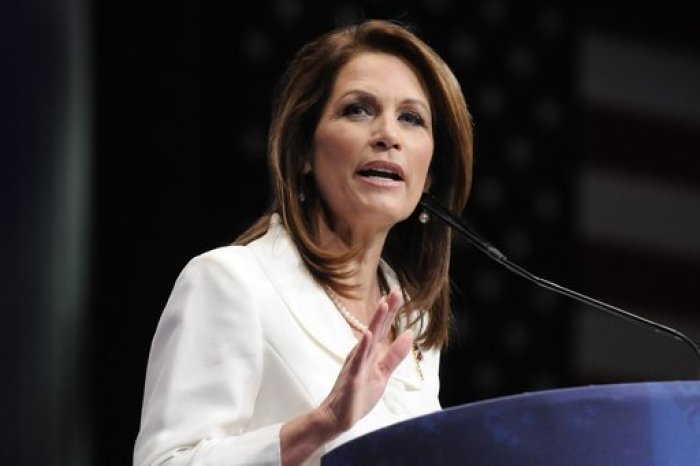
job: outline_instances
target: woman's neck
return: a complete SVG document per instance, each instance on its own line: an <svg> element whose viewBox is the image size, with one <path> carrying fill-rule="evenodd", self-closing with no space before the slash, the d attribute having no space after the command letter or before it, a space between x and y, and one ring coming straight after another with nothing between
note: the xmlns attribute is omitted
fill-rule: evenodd
<svg viewBox="0 0 700 466"><path fill-rule="evenodd" d="M324 216L317 222L318 227L317 236L321 247L329 251L342 252L354 250L357 254L348 266L353 272L347 284L354 286L353 299L345 300L346 304L358 318L366 322L372 316L383 291L378 276L379 265L388 230L365 231L361 232L343 225L329 225Z"/></svg>

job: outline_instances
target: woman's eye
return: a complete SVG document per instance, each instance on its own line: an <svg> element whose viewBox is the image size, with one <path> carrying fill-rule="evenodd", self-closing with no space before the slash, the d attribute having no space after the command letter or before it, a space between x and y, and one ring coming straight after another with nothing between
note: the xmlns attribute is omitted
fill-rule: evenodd
<svg viewBox="0 0 700 466"><path fill-rule="evenodd" d="M343 110L343 116L354 117L363 117L371 114L370 110L362 104L358 103L353 103L346 106Z"/></svg>
<svg viewBox="0 0 700 466"><path fill-rule="evenodd" d="M423 118L419 114L412 112L404 112L400 115L399 120L415 126L425 126L425 122Z"/></svg>

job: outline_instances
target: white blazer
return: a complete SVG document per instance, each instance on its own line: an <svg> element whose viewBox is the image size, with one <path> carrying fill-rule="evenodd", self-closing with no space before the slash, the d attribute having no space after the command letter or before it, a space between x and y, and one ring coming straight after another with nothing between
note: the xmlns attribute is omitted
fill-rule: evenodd
<svg viewBox="0 0 700 466"><path fill-rule="evenodd" d="M283 423L318 406L329 393L347 355L357 342L351 330L321 287L313 280L278 218L274 215L269 231L262 237L246 246L228 246L212 250L192 259L185 267L176 281L153 338L147 370L140 428L134 448L134 465L278 465L280 461L279 431ZM323 454L350 439L401 420L439 410L439 351L429 349L420 363L425 380L419 377L411 354L397 367L380 402L349 431L316 452L305 464L318 465ZM383 263L390 285L396 285L395 274Z"/></svg>

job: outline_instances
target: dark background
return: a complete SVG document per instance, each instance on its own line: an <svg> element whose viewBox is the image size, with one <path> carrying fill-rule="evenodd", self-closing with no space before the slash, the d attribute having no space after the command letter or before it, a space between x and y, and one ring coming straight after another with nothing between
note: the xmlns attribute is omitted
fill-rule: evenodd
<svg viewBox="0 0 700 466"><path fill-rule="evenodd" d="M472 198L463 216L513 260L539 275L671 325L696 339L700 338L695 291L700 280L700 165L696 148L700 129L700 69L698 31L689 12L670 2L519 2L507 0L398 2L356 2L262 1L246 6L230 2L106 2L33 0L4 8L3 47L2 110L2 358L8 377L2 385L2 412L7 414L0 451L1 464L129 465L138 423L145 368L152 333L178 272L193 255L230 242L265 208L269 197L264 150L272 87L295 51L308 40L337 25L371 17L398 19L409 24L450 63L461 83L475 121L476 161ZM697 371L687 346L542 290L513 276L458 239L452 266L455 294L455 335L443 358L441 401L446 406L527 391L600 383L693 378Z"/></svg>

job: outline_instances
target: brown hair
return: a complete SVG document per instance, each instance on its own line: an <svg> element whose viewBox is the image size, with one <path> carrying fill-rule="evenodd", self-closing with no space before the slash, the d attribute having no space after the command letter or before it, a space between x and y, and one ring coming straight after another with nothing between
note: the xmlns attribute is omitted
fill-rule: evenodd
<svg viewBox="0 0 700 466"><path fill-rule="evenodd" d="M274 198L267 213L235 240L237 244L246 244L267 232L271 214L276 211L312 275L320 283L329 285L342 293L350 290L339 282L350 275L345 265L354 253L332 254L319 248L313 235L315 216L323 207L311 177L303 174L306 161L311 157L314 132L339 70L356 55L363 52L381 52L399 57L410 63L427 89L432 107L435 149L430 168L430 191L453 213L460 214L466 203L471 184L472 164L472 122L459 83L449 68L433 49L404 26L394 22L382 20L370 20L329 32L301 48L288 67L277 88L268 138L269 165ZM451 245L451 233L448 226L436 219L425 224L418 223L415 211L410 217L394 226L387 236L383 257L396 273L405 296L410 297L402 312L418 311L418 320L427 315L427 326L420 331L419 342L425 347L441 347L447 343L451 318L449 272ZM300 193L304 193L305 201L300 201Z"/></svg>

